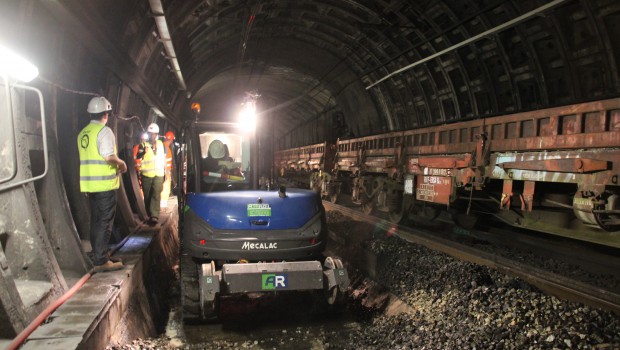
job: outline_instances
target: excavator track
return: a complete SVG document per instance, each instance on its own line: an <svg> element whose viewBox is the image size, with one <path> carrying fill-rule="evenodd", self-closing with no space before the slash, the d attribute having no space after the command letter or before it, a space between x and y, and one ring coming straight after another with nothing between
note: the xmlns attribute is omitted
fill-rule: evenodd
<svg viewBox="0 0 620 350"><path fill-rule="evenodd" d="M180 255L181 294L183 313L183 320L188 323L196 323L200 321L200 301L199 278L197 265L189 255L182 251Z"/></svg>

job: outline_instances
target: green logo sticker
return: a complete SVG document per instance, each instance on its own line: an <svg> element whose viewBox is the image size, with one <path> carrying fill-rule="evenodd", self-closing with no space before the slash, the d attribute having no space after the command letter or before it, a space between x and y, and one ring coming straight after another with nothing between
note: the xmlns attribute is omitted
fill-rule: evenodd
<svg viewBox="0 0 620 350"><path fill-rule="evenodd" d="M283 289L288 288L288 279L286 274L262 274L262 290L268 290Z"/></svg>
<svg viewBox="0 0 620 350"><path fill-rule="evenodd" d="M263 216L271 216L271 209L269 205L270 204L248 204L247 207L247 213L248 217Z"/></svg>

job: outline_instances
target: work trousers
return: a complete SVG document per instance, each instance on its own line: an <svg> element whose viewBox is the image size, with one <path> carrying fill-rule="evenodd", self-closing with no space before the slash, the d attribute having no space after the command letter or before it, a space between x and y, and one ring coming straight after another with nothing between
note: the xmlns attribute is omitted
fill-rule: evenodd
<svg viewBox="0 0 620 350"><path fill-rule="evenodd" d="M93 192L88 194L91 210L90 238L93 254L94 252L93 261L94 265L100 265L106 263L109 259L109 248L108 246L112 231L116 208L116 190L111 190L102 192Z"/></svg>
<svg viewBox="0 0 620 350"><path fill-rule="evenodd" d="M159 218L160 210L161 193L163 189L164 176L147 177L143 175L142 178L142 187L147 215L152 218Z"/></svg>

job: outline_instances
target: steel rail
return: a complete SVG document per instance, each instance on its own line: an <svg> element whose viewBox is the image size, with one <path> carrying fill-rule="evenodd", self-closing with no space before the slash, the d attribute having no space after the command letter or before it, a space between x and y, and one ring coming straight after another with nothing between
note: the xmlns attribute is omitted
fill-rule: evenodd
<svg viewBox="0 0 620 350"><path fill-rule="evenodd" d="M511 276L520 278L547 293L563 299L579 302L584 304L609 310L620 315L620 294L549 272L535 267L502 257L436 236L430 231L425 229L404 227L380 218L363 214L362 212L326 201L322 201L326 211L338 211L353 219L369 223L380 229L390 233L408 242L422 245L433 250L442 252L458 259L489 267Z"/></svg>

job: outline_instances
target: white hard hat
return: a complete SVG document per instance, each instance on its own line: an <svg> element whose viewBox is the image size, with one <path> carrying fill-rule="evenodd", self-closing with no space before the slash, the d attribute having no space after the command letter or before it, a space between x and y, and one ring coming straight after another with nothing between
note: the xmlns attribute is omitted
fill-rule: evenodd
<svg viewBox="0 0 620 350"><path fill-rule="evenodd" d="M93 97L90 101L87 108L87 112L91 114L96 114L104 112L111 111L112 110L112 106L110 102L104 97L100 96L96 97Z"/></svg>
<svg viewBox="0 0 620 350"><path fill-rule="evenodd" d="M212 141L209 146L208 152L212 158L219 159L224 157L225 155L225 147L223 143L219 140L215 139L217 140Z"/></svg>
<svg viewBox="0 0 620 350"><path fill-rule="evenodd" d="M155 133L158 134L159 132L159 127L156 123L152 123L148 126L147 131L147 132L151 133Z"/></svg>

